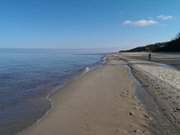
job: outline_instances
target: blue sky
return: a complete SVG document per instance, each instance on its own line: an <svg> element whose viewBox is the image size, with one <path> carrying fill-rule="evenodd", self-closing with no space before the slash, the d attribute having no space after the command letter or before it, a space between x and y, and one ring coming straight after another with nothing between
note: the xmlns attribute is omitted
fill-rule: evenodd
<svg viewBox="0 0 180 135"><path fill-rule="evenodd" d="M164 41L171 39L180 31L180 16L179 12L180 6L180 0L0 0L0 48L117 48L124 49L155 42Z"/></svg>

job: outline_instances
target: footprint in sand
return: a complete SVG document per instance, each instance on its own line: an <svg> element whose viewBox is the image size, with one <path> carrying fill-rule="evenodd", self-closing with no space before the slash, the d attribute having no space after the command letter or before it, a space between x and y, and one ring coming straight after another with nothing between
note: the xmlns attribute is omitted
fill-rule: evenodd
<svg viewBox="0 0 180 135"><path fill-rule="evenodd" d="M117 135L129 135L128 131L123 129L115 129L114 134Z"/></svg>
<svg viewBox="0 0 180 135"><path fill-rule="evenodd" d="M125 90L121 92L120 95L122 97L127 97L128 95L128 91Z"/></svg>

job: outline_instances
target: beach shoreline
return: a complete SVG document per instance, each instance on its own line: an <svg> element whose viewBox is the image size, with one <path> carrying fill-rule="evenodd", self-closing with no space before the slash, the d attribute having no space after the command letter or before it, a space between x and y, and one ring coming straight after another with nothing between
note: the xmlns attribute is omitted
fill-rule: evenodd
<svg viewBox="0 0 180 135"><path fill-rule="evenodd" d="M49 96L54 93L55 89L62 89L58 86L63 87L64 83L69 82L67 81L85 70L88 70L100 63L103 56L104 55L97 52L92 54L83 50L64 50L38 49L8 49L6 50L1 50L1 59L0 78L1 82L0 89L1 89L0 94L0 134L7 135L13 135L31 125L43 116L50 107Z"/></svg>
<svg viewBox="0 0 180 135"><path fill-rule="evenodd" d="M86 65L82 68L77 71L66 77L67 78L62 81L64 82L48 90L49 91L48 94L44 97L43 97L45 101L46 99L50 106L45 112L45 113L42 114L38 119L34 119L34 122L30 124L29 124L24 128L15 133L15 135L23 134L21 133L23 132L30 129L35 125L39 123L44 119L46 119L47 115L51 112L54 107L55 103L56 104L54 100L55 100L57 95L63 94L63 90L67 88L66 87L74 81L79 79L83 76L89 72L90 72L95 69L101 67L104 62L104 60L102 60L106 57L104 56L102 56L98 61L92 64Z"/></svg>
<svg viewBox="0 0 180 135"><path fill-rule="evenodd" d="M108 54L104 59L105 63L102 65L89 71L84 74L82 73L69 81L64 87L57 90L51 98L52 102L52 106L48 113L30 127L17 134L18 135L47 135L69 134L78 135L85 134L89 135L100 134L106 135L106 134L141 135L160 135L164 134L171 135L178 135L179 129L174 122L177 122L179 115L174 121L168 117L172 114L171 108L168 107L169 103L163 101L166 96L160 96L156 93L157 85L160 92L164 90L168 91L173 88L168 84L161 82L159 78L152 78L152 75L145 73L142 69L135 65L137 63L126 57L125 57L118 53L111 54ZM147 63L145 60L144 63L137 61L138 64L154 66L153 65L159 66L159 63ZM173 96L166 92L167 96ZM160 81L153 82L158 79ZM162 110L167 108L167 111Z"/></svg>
<svg viewBox="0 0 180 135"><path fill-rule="evenodd" d="M94 133L107 134L113 134L114 132L118 133L129 134L143 133L150 134L150 129L153 127L149 127L149 122L151 122L151 119L145 111L142 106L139 102L135 97L133 93L134 86L132 81L129 77L129 72L124 61L117 61L110 58L108 55L105 60L109 62L85 74L79 76L71 81L60 90L57 91L52 98L52 106L48 113L45 115L37 122L30 127L17 134L20 135L26 135L31 134L35 135L46 134L73 134L90 134ZM102 117L101 115L103 108L104 110L105 116ZM107 127L105 123L112 123ZM106 108L103 102L106 102L107 106ZM126 79L121 76L123 73ZM97 125L102 128L96 128ZM106 121L103 125L102 121ZM87 91L84 94L83 90ZM116 91L112 92L114 88ZM107 95L102 94L105 92ZM102 78L102 81L98 80ZM108 86L102 86L106 84ZM74 123L76 120L77 124ZM88 92L91 90L93 92ZM108 102L106 100L109 98ZM120 107L122 109L117 109ZM71 129L71 132L68 130ZM117 80L114 82L113 80ZM102 109L98 108L102 107ZM95 119L99 119L98 121ZM110 107L115 106L112 108Z"/></svg>

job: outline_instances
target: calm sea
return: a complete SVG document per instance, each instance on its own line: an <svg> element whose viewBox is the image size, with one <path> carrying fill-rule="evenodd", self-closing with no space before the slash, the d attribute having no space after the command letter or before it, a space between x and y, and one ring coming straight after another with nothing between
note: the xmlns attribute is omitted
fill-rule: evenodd
<svg viewBox="0 0 180 135"><path fill-rule="evenodd" d="M50 107L50 103L46 98L49 93L57 86L63 85L65 81L73 75L79 72L88 66L91 66L95 64L100 61L104 54L97 53L96 50L91 51L85 50L70 50L36 49L0 49L0 134L7 135L11 135L20 130L33 123L37 119L41 117Z"/></svg>

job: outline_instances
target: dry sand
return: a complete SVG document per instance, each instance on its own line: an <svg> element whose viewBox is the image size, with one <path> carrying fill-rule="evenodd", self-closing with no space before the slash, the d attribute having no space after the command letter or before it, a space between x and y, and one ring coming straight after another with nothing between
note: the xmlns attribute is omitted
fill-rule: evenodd
<svg viewBox="0 0 180 135"><path fill-rule="evenodd" d="M145 89L154 100L156 104L161 112L157 114L157 111L153 109L149 110L148 113L150 112L159 123L159 128L160 126L162 131L163 130L165 135L179 135L180 133L180 71L175 68L171 66L162 64L165 61L164 59L173 65L174 61L178 61L178 57L174 57L175 54L169 55L171 54L160 54L156 54L156 61L160 61L157 64L157 62L144 61L146 55L143 53L126 53L124 54L119 55L119 57L124 58L128 62L132 69L133 73L145 88ZM161 56L166 56L162 61L161 60Z"/></svg>
<svg viewBox="0 0 180 135"><path fill-rule="evenodd" d="M20 133L22 135L147 135L151 134L149 129L150 127L149 123L153 120L148 115L135 97L133 92L134 88L133 80L130 79L129 74L129 69L124 65L128 64L113 56L108 56L107 60L108 63L99 68L82 75L75 80L70 83L61 90L52 98L52 102L53 106L49 113L31 127Z"/></svg>
<svg viewBox="0 0 180 135"><path fill-rule="evenodd" d="M176 70L177 69L170 68L163 66L159 65L155 65L151 64L152 65L146 64L135 64L136 68L140 68L138 69L148 73L152 75L160 80L164 81L165 82L178 89L180 89L180 71Z"/></svg>

